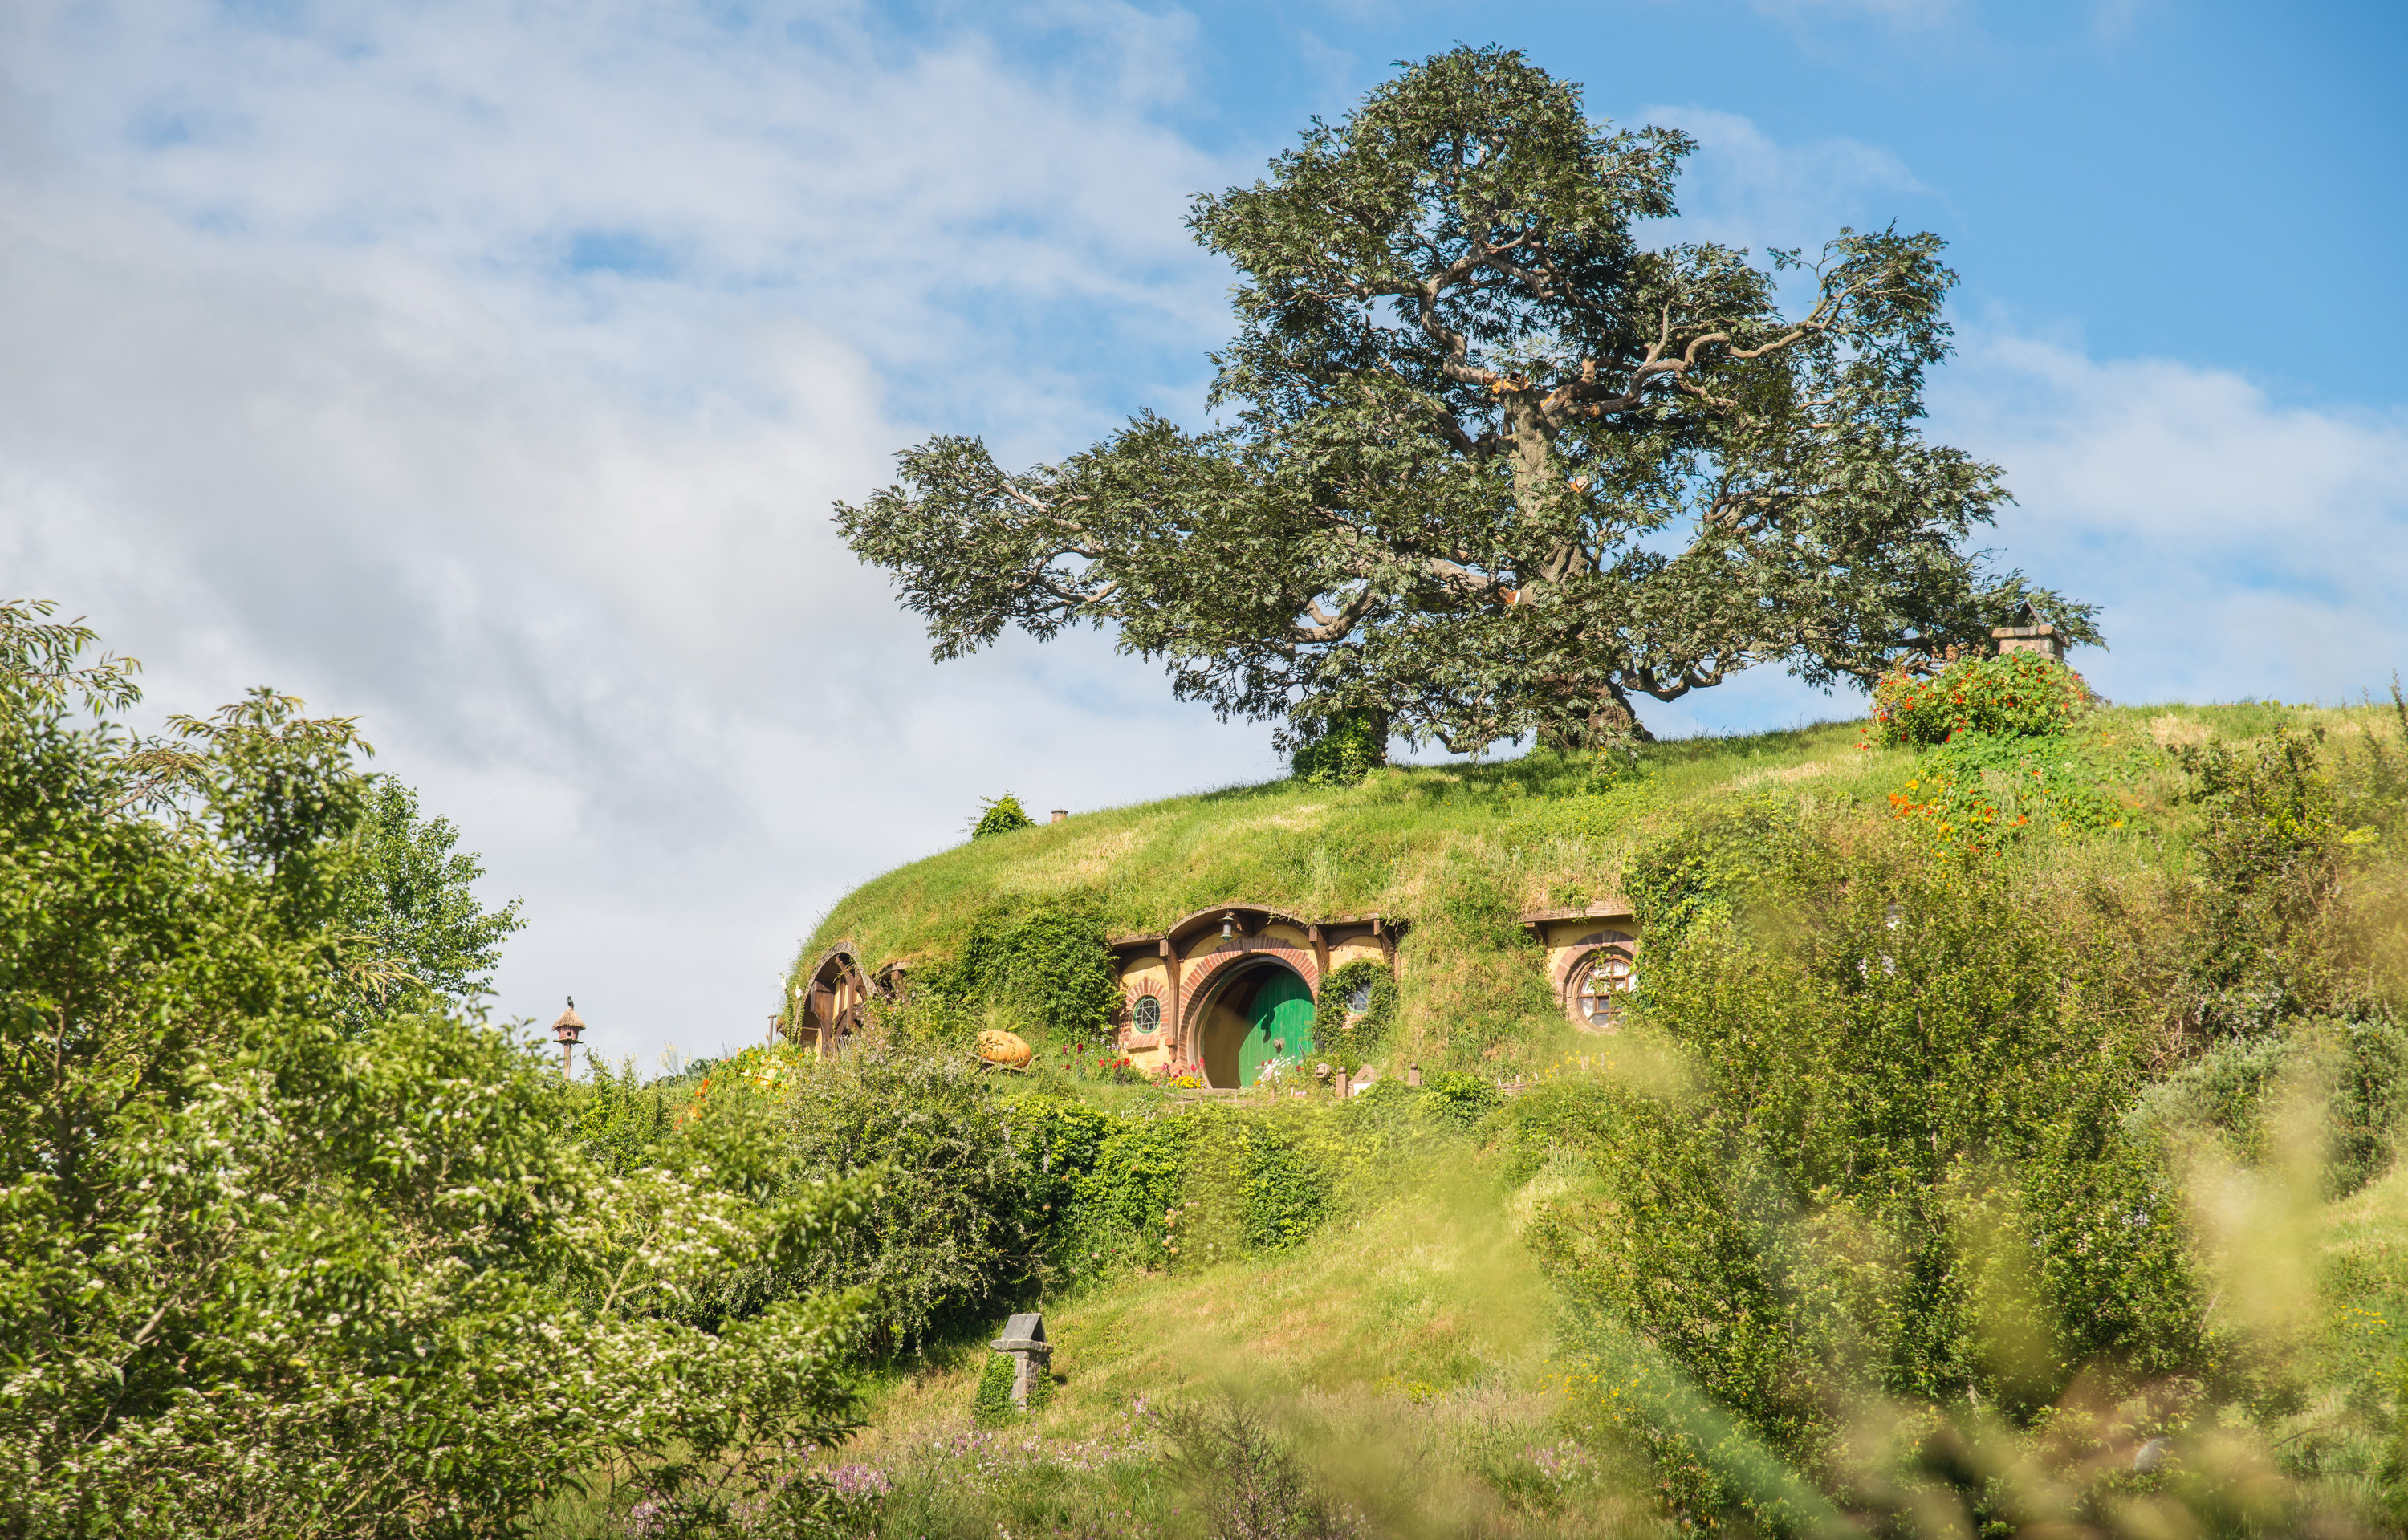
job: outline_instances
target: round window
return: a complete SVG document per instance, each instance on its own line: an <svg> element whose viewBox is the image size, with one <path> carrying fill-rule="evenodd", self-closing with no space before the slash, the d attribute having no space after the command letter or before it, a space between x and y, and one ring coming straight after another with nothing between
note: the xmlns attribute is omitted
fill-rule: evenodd
<svg viewBox="0 0 2408 1540"><path fill-rule="evenodd" d="M1153 995L1142 995L1136 1001L1133 1012L1135 1030L1141 1034L1152 1034L1159 1031L1162 1012L1160 999Z"/></svg>
<svg viewBox="0 0 2408 1540"><path fill-rule="evenodd" d="M1621 1011L1620 995L1628 992L1636 983L1631 958L1614 949L1598 952L1582 969L1576 1002L1579 1018L1584 1024L1606 1029L1617 1025Z"/></svg>
<svg viewBox="0 0 2408 1540"><path fill-rule="evenodd" d="M1350 1012L1358 1014L1368 1010L1370 1000L1370 985L1367 979L1356 983L1349 992L1346 1004Z"/></svg>

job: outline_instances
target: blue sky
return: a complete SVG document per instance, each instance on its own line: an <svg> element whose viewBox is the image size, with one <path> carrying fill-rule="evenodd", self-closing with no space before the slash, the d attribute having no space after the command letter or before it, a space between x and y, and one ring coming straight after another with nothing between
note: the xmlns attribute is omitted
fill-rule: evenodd
<svg viewBox="0 0 2408 1540"><path fill-rule="evenodd" d="M2018 497L1989 543L2043 581L2100 601L2114 649L2075 660L2116 699L2346 696L2382 688L2408 649L2408 394L2396 367L2408 329L2398 253L2408 226L2408 12L2396 6L1985 5L1965 0L1742 0L1543 6L750 6L24 0L0 9L0 550L12 592L53 597L147 662L155 710L200 709L265 680L365 720L380 759L454 819L535 921L504 967L502 1010L546 1018L572 990L606 1053L710 1052L754 1033L800 934L852 884L956 839L978 798L1010 787L1038 806L1092 807L1278 773L1265 726L1216 723L1094 635L934 667L916 628L831 536L826 507L879 484L896 449L933 430L983 432L1006 459L1057 458L1140 407L1196 417L1230 279L1180 228L1189 195L1252 178L1312 115L1339 116L1401 57L1497 41L1584 85L1598 116L1681 125L1700 140L1671 235L1812 247L1844 223L1934 229L1952 242L1960 356L1932 382L1932 433L2001 463ZM1647 714L1663 733L1780 725L1857 708L1766 673Z"/></svg>

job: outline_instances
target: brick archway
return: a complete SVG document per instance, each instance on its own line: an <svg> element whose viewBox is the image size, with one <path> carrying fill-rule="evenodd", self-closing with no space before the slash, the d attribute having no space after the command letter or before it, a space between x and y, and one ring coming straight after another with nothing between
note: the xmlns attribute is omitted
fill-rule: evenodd
<svg viewBox="0 0 2408 1540"><path fill-rule="evenodd" d="M1231 939L1202 958L1190 961L1179 992L1175 1054L1182 1060L1199 1060L1202 1048L1199 1034L1203 1014L1197 1006L1214 996L1217 981L1234 965L1269 960L1297 974L1316 1000L1320 991L1320 972L1312 950L1283 942L1251 937Z"/></svg>

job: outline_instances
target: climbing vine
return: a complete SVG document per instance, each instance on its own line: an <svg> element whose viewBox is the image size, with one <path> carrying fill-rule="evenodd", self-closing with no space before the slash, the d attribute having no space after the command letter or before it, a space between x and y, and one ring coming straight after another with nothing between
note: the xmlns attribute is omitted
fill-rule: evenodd
<svg viewBox="0 0 2408 1540"><path fill-rule="evenodd" d="M1392 970L1383 962L1364 959L1340 966L1325 977L1316 1004L1315 1044L1324 1055L1352 1071L1383 1047L1398 1013L1398 992ZM1359 991L1367 996L1362 1009L1354 1009L1351 1003Z"/></svg>

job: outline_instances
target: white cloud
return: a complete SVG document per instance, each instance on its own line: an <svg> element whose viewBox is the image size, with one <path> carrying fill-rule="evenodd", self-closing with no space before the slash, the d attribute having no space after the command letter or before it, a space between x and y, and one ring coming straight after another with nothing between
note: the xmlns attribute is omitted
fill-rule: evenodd
<svg viewBox="0 0 2408 1540"><path fill-rule="evenodd" d="M1650 238L1706 239L1756 249L1803 247L1810 256L1844 223L1862 228L1899 219L1900 205L1928 193L1905 163L1890 150L1845 137L1829 137L1794 144L1779 143L1745 116L1696 106L1662 105L1641 108L1636 121L1684 130L1699 143L1681 186L1681 215Z"/></svg>
<svg viewBox="0 0 2408 1540"><path fill-rule="evenodd" d="M2408 665L2408 634L2396 597L2408 590L2408 413L2350 411L2279 404L2237 374L2159 360L2095 361L2071 346L1978 328L1935 390L1935 433L2003 464L2021 504L2002 520L2010 554L2043 581L2104 604L2111 652L2077 660L2110 696L2131 699L2340 698L2382 687L2393 668Z"/></svg>
<svg viewBox="0 0 2408 1540"><path fill-rule="evenodd" d="M1054 455L1141 402L1193 414L1226 282L1180 229L1186 194L1253 173L1202 155L1148 115L1182 91L1188 21L1105 5L1041 12L1042 49L970 31L898 39L851 11L712 23L665 7L303 7L280 29L212 7L159 0L0 13L0 563L9 592L53 596L149 662L155 707L200 709L265 681L366 720L381 759L457 820L536 922L509 951L504 1007L547 1020L573 989L604 1052L706 1051L752 1035L797 935L861 877L954 839L978 796L1011 787L1039 806L1091 806L1273 773L1265 731L1217 726L1092 635L931 668L917 627L832 538L827 503L875 486L893 449L932 427L983 427L1008 459ZM2157 364L2111 364L2000 335L1942 378L1943 431L2007 463L2026 501L2000 542L2043 578L2107 599L2119 647L2101 680L2115 694L2355 688L2378 591L2399 592L2400 423L2272 407L2238 380ZM1895 156L1848 140L1784 147L1727 113L1659 111L1702 137L1690 228L1749 245L1808 243L1917 189ZM1795 720L1849 709L1769 675L1649 715L1659 729Z"/></svg>
<svg viewBox="0 0 2408 1540"><path fill-rule="evenodd" d="M200 708L268 679L366 721L386 765L420 786L489 857L494 893L525 892L534 922L505 965L505 1008L547 1017L574 988L603 1051L706 1050L750 1036L798 934L862 877L955 838L977 796L1012 786L1041 804L1086 806L1268 771L1263 733L1216 727L1092 638L931 669L916 628L832 537L828 502L867 491L921 420L988 427L1008 453L1053 451L1107 421L1081 350L1102 336L1200 361L1222 282L1179 228L1185 194L1219 170L1144 115L1169 92L1182 23L1111 8L1066 12L1054 76L975 36L907 44L849 21L754 22L736 36L654 7L375 7L311 12L299 29L248 28L210 7L16 11L0 69L0 552L11 588L91 612L111 642L146 656L156 707ZM578 247L627 271L576 269Z"/></svg>

